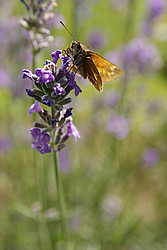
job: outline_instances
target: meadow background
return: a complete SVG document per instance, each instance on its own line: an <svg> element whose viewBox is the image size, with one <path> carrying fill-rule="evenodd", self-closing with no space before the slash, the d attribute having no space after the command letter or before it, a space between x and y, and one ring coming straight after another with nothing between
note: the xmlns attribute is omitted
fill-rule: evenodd
<svg viewBox="0 0 167 250"><path fill-rule="evenodd" d="M35 67L42 67L46 59L51 59L50 53L55 50L67 48L72 39L58 21L62 20L76 38L98 53L124 69L126 75L119 80L105 84L103 92L99 93L89 82L78 77L77 82L83 91L77 98L73 96L73 118L81 137L76 143L73 137L69 139L66 146L59 154L59 160L62 183L68 216L69 238L69 249L86 250L167 250L167 108L167 2L163 0L92 0L62 0L50 11L54 14L47 25L54 39L49 38L48 47L44 48L35 57ZM44 250L63 249L61 243L59 214L57 200L57 193L53 168L50 154L41 155L31 149L31 139L30 131L34 117L29 117L28 110L33 101L26 96L25 89L32 84L29 80L22 79L22 68L32 69L32 49L28 33L20 24L20 20L28 15L24 4L20 1L9 1L1 0L0 19L0 132L0 250ZM36 161L34 165L34 154Z"/></svg>

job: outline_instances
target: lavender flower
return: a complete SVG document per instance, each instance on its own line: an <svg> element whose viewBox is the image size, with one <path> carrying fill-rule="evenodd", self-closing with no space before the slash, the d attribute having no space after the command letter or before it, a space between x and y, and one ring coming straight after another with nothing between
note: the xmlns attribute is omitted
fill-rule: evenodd
<svg viewBox="0 0 167 250"><path fill-rule="evenodd" d="M34 76L30 70L29 69L25 69L23 70L22 71L23 75L22 78L28 78L32 80L33 82L34 80L33 76Z"/></svg>
<svg viewBox="0 0 167 250"><path fill-rule="evenodd" d="M128 119L126 118L122 115L119 115L117 114L113 116L109 119L107 126L107 131L115 136L118 140L122 140L123 139L129 134L130 126Z"/></svg>
<svg viewBox="0 0 167 250"><path fill-rule="evenodd" d="M33 73L27 69L23 69L23 78L29 78L32 82L34 87L31 89L26 89L27 95L35 99L35 103L30 106L29 113L30 115L35 112L37 112L44 122L34 122L34 128L31 129L31 134L35 140L32 144L32 148L38 150L42 154L48 153L53 149L54 151L58 151L64 147L66 142L70 136L74 136L76 142L80 136L78 131L72 121L72 108L64 108L65 105L71 103L72 99L67 95L74 89L76 97L82 92L80 88L77 84L75 80L75 76L73 72L70 74L68 70L70 58L62 56L62 52L59 50L55 50L57 51L51 53L52 61L47 60L43 68L37 68L34 75ZM50 114L44 109L40 105L41 102L44 105L49 106L51 110ZM58 70L56 64L61 59L62 64Z"/></svg>
<svg viewBox="0 0 167 250"><path fill-rule="evenodd" d="M31 117L32 113L37 112L38 113L42 112L42 107L41 109L40 105L38 101L37 101L33 104L32 104L29 110L29 114Z"/></svg>
<svg viewBox="0 0 167 250"><path fill-rule="evenodd" d="M48 133L42 132L41 131L39 128L32 128L31 130L31 134L35 140L35 142L32 142L31 145L33 149L37 149L41 154L50 153L51 151L51 149L48 144L50 140L50 135Z"/></svg>
<svg viewBox="0 0 167 250"><path fill-rule="evenodd" d="M38 68L35 70L36 76L37 76L39 77L38 82L40 83L44 82L43 83L47 84L54 81L55 79L55 78L51 71L50 70L40 69L42 68Z"/></svg>
<svg viewBox="0 0 167 250"><path fill-rule="evenodd" d="M68 125L68 129L67 134L69 136L73 135L75 138L75 140L76 142L79 137L80 139L80 135L76 127L72 122L73 121L69 121Z"/></svg>
<svg viewBox="0 0 167 250"><path fill-rule="evenodd" d="M52 93L56 95L61 95L65 93L65 90L61 87L60 83L56 83L58 84L54 87L53 88L53 92Z"/></svg>
<svg viewBox="0 0 167 250"><path fill-rule="evenodd" d="M51 53L52 59L52 63L53 61L56 65L57 63L57 62L60 57L62 52L59 50L57 50Z"/></svg>
<svg viewBox="0 0 167 250"><path fill-rule="evenodd" d="M146 167L151 167L157 164L160 158L160 156L158 150L154 148L150 147L146 149L145 149L142 154L143 165Z"/></svg>

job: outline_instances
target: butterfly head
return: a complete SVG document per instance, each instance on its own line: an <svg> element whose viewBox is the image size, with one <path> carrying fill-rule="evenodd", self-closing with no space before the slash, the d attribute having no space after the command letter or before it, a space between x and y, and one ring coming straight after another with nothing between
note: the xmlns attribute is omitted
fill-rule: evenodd
<svg viewBox="0 0 167 250"><path fill-rule="evenodd" d="M82 50L82 46L80 42L74 40L74 42L73 40L70 46L70 52L71 56L73 56L77 53Z"/></svg>

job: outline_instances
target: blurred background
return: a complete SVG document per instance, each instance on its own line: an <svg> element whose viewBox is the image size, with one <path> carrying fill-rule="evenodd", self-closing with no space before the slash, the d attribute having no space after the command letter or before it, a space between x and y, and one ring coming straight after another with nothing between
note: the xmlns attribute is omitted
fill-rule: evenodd
<svg viewBox="0 0 167 250"><path fill-rule="evenodd" d="M32 100L26 96L25 88L32 86L30 80L23 80L21 72L23 68L33 69L37 67L43 67L43 62L51 58L50 53L57 49L64 49L68 47L72 39L65 29L60 25L59 20L63 21L76 39L87 45L91 49L120 67L125 71L125 76L119 80L105 84L103 92L99 92L87 81L77 76L77 82L83 91L78 97L72 96L73 100L74 123L81 134L81 139L76 142L71 137L64 149L59 154L59 159L63 189L68 213L69 233L69 249L86 250L167 250L167 107L167 0L84 0L57 0L57 5L51 1L9 1L1 0L0 19L0 46L1 50L0 71L0 222L0 249L7 250L46 250L61 249L59 212L57 202L57 194L53 169L49 154L41 155L30 148L32 139L29 131L32 126L33 120L28 113ZM31 14L27 6L31 6L34 2L38 5L49 3L48 16L40 16L41 8L34 15L40 20L41 28L47 29L38 34L31 30L26 30L28 18ZM36 163L34 167L34 156Z"/></svg>

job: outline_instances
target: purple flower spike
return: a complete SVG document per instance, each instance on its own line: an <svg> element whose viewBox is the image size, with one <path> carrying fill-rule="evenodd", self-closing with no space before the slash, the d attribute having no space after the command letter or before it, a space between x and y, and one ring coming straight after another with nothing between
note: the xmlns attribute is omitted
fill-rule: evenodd
<svg viewBox="0 0 167 250"><path fill-rule="evenodd" d="M76 142L79 137L80 139L80 135L79 132L76 127L72 122L72 119L70 122L69 120L67 132L67 136L70 137L72 134L75 138L75 140Z"/></svg>
<svg viewBox="0 0 167 250"><path fill-rule="evenodd" d="M40 113L42 111L42 107L41 109L39 102L37 101L33 104L32 104L29 110L29 114L31 117L32 113L36 112Z"/></svg>
<svg viewBox="0 0 167 250"><path fill-rule="evenodd" d="M34 83L33 75L31 71L27 69L23 69L22 71L23 75L22 78L28 78L32 80Z"/></svg>
<svg viewBox="0 0 167 250"><path fill-rule="evenodd" d="M36 149L42 154L49 153L51 152L51 148L48 145L48 144L50 140L50 135L44 132L40 132L42 131L38 128L33 128L30 130L31 134L35 140L35 142L32 142L31 145L32 149Z"/></svg>
<svg viewBox="0 0 167 250"><path fill-rule="evenodd" d="M65 93L65 90L61 87L60 83L56 83L58 84L56 86L51 89L53 89L53 93L57 95L60 95Z"/></svg>
<svg viewBox="0 0 167 250"><path fill-rule="evenodd" d="M63 54L62 53L60 50L57 50L51 53L52 59L52 63L53 61L56 65L58 60L58 59L62 58L59 56Z"/></svg>
<svg viewBox="0 0 167 250"><path fill-rule="evenodd" d="M65 143L72 134L75 138L76 142L80 135L77 129L72 122L72 107L67 108L63 107L68 104L72 101L73 98L67 97L71 90L75 89L75 95L78 96L82 91L76 83L75 78L75 74L69 70L69 63L71 59L66 56L62 56L62 51L57 50L51 54L52 58L52 61L48 60L44 63L44 67L35 69L35 73L34 75L27 69L23 69L23 78L30 78L32 81L34 78L34 85L32 89L26 89L27 94L35 99L35 103L29 107L29 113L30 117L35 111L39 114L43 121L43 123L39 122L34 122L34 128L31 129L31 133L35 141L33 141L31 145L32 149L37 149L41 154L50 153L52 149L56 152L60 150L65 147L64 141ZM46 110L41 108L41 103L48 106ZM59 69L56 64L58 60L62 63ZM46 131L48 132L41 132Z"/></svg>
<svg viewBox="0 0 167 250"><path fill-rule="evenodd" d="M35 71L36 74L39 78L38 82L40 83L44 82L46 84L55 80L55 77L53 76L51 71L42 69L43 68L37 68Z"/></svg>

